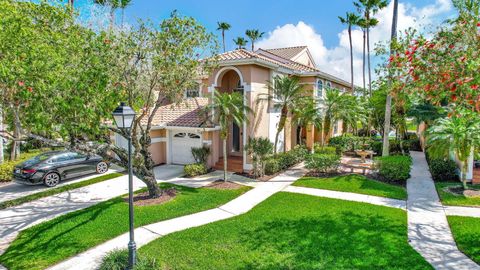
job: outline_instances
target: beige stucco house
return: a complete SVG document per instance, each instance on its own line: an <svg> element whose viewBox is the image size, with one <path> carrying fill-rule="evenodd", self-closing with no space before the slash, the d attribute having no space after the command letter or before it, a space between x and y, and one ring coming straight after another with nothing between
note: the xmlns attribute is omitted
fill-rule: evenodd
<svg viewBox="0 0 480 270"><path fill-rule="evenodd" d="M260 49L254 52L241 49L227 52L219 55L219 67L208 76L199 80L197 89L186 89L184 101L178 105L164 105L157 113L153 122L152 141L150 149L155 164L188 164L194 161L190 149L194 147L207 146L211 148L211 154L208 161L210 166L221 166L223 149L219 134L219 128L208 124L201 113L203 108L211 101L214 91L229 92L240 92L244 97L244 103L252 108L254 112L249 118L249 122L240 127L232 123L227 145L228 149L229 170L238 171L246 171L252 168L250 160L247 156L244 149L248 137L265 137L274 142L276 130L280 116L280 111L273 106L274 100L268 100L264 97L269 93L268 82L273 80L276 75L293 75L299 77L306 94L315 97L319 102L319 111L327 87L337 88L343 91L349 91L349 82L340 79L319 70L306 46L272 49ZM278 147L279 151L288 150L295 146L301 135L308 147L312 147L313 143L321 140L321 132L310 127L303 129L303 134L299 134L299 128L292 125L288 119L284 132L280 136ZM336 123L332 131L332 137L342 133L342 123ZM117 136L117 142L121 144L121 138Z"/></svg>

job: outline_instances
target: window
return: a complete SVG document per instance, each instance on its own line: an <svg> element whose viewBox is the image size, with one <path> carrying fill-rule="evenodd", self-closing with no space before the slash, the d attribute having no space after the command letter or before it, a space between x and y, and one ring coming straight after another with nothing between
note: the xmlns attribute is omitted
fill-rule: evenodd
<svg viewBox="0 0 480 270"><path fill-rule="evenodd" d="M321 79L317 79L316 86L316 96L318 97L322 97L323 95L323 81Z"/></svg>
<svg viewBox="0 0 480 270"><path fill-rule="evenodd" d="M199 97L200 95L200 84L196 83L195 82L195 86L190 89L187 89L185 92L185 96L186 98L190 98Z"/></svg>
<svg viewBox="0 0 480 270"><path fill-rule="evenodd" d="M190 133L188 134L189 138L196 139L200 139L200 136L198 134Z"/></svg>
<svg viewBox="0 0 480 270"><path fill-rule="evenodd" d="M328 81L326 85L328 89L331 89L332 88L332 84L329 82Z"/></svg>
<svg viewBox="0 0 480 270"><path fill-rule="evenodd" d="M186 133L178 133L174 135L174 137L179 138L184 138L186 135Z"/></svg>

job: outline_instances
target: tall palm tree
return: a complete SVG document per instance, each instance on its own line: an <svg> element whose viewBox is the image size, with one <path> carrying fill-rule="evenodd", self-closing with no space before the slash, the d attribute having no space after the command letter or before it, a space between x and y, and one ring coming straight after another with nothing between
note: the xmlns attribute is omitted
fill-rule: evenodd
<svg viewBox="0 0 480 270"><path fill-rule="evenodd" d="M277 146L280 133L284 128L288 115L292 110L295 106L297 100L302 97L303 91L303 87L299 84L299 80L297 77L281 76L278 75L274 77L273 83L270 83L270 88L272 93L268 98L274 101L274 107L280 108L281 112L280 118L277 129L275 137L274 150L275 154L277 151ZM285 143L283 149L285 150Z"/></svg>
<svg viewBox="0 0 480 270"><path fill-rule="evenodd" d="M306 96L298 99L292 111L293 115L293 123L299 127L299 131L300 135L299 140L299 144L302 144L302 139L301 135L303 132L303 128L310 126L314 128L321 128L322 124L322 118L316 105L315 100L311 97Z"/></svg>
<svg viewBox="0 0 480 270"><path fill-rule="evenodd" d="M246 30L246 36L250 38L252 51L254 51L255 47L254 46L255 41L261 38L262 38L265 33L263 32L261 32L257 29L252 29L250 30Z"/></svg>
<svg viewBox="0 0 480 270"><path fill-rule="evenodd" d="M382 156L388 156L390 147L389 146L389 136L391 125L392 103L392 96L387 92L385 111L385 117L384 128L383 141ZM390 50L390 55L394 55L395 51L394 50L394 44L397 38L397 32L398 10L398 0L394 0L394 5L392 23L391 33ZM388 81L389 86L391 85L391 80ZM388 90L391 88L388 86Z"/></svg>
<svg viewBox="0 0 480 270"><path fill-rule="evenodd" d="M115 10L119 8L120 6L120 1L122 0L94 0L94 3L105 7L109 7L110 9L110 27L112 28L114 24L115 20Z"/></svg>
<svg viewBox="0 0 480 270"><path fill-rule="evenodd" d="M73 15L74 9L74 0L68 0L68 5L70 6L70 10L72 16Z"/></svg>
<svg viewBox="0 0 480 270"><path fill-rule="evenodd" d="M237 49L245 49L245 47L248 42L245 38L241 37L238 37L232 41L237 45Z"/></svg>
<svg viewBox="0 0 480 270"><path fill-rule="evenodd" d="M229 93L225 93L215 92L215 94L211 104L206 107L206 111L209 112L213 111L215 117L214 121L219 124L220 128L220 137L223 141L224 172L224 181L227 181L227 139L229 135L230 126L233 122L240 126L245 122L248 122L248 114L252 112L251 108L244 104L244 99L241 94L237 92Z"/></svg>
<svg viewBox="0 0 480 270"><path fill-rule="evenodd" d="M343 120L347 124L353 125L357 120L356 111L357 113L357 106L356 101L354 96L345 93L341 93L338 89L328 88L326 92L324 103L325 107L324 106L323 142L328 142L332 128L334 123L338 122L339 120Z"/></svg>
<svg viewBox="0 0 480 270"><path fill-rule="evenodd" d="M231 25L226 22L217 22L218 28L217 26L217 30L221 30L222 36L223 49L224 53L226 51L225 38L225 31L228 31L231 27Z"/></svg>
<svg viewBox="0 0 480 270"><path fill-rule="evenodd" d="M450 151L453 151L457 159L461 164L462 182L465 189L467 188L466 181L466 175L468 171L468 160L473 151L474 148L480 146L480 118L477 113L466 110L459 110L449 117L437 119L432 127L427 130L427 141L430 154L436 157L444 158L448 158Z"/></svg>
<svg viewBox="0 0 480 270"><path fill-rule="evenodd" d="M369 93L371 96L371 76L370 53L370 29L378 24L378 20L377 20L371 16L375 15L381 9L387 6L387 0L359 0L359 1L354 3L354 4L362 14L364 19L365 26L366 32L367 54L368 67L369 85Z"/></svg>
<svg viewBox="0 0 480 270"><path fill-rule="evenodd" d="M366 23L365 19L362 18L358 20L357 27L358 25L361 29L363 34L363 44L362 49L363 47L362 60L362 70L363 86L364 96L367 96L366 79Z"/></svg>
<svg viewBox="0 0 480 270"><path fill-rule="evenodd" d="M358 25L360 18L361 17L356 14L347 12L345 17L339 17L340 22L343 24L347 24L348 26L349 41L350 51L350 55L351 75L351 90L353 94L354 92L354 73L353 58L353 54L352 33L352 26L357 25Z"/></svg>
<svg viewBox="0 0 480 270"><path fill-rule="evenodd" d="M127 7L131 4L132 0L119 0L119 4L118 7L122 10L121 17L121 26L123 26L124 22L124 15L126 7Z"/></svg>

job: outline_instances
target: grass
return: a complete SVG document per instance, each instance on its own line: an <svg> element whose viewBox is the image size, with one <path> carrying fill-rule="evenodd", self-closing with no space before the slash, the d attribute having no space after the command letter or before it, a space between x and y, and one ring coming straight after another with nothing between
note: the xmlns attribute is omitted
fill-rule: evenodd
<svg viewBox="0 0 480 270"><path fill-rule="evenodd" d="M435 185L438 193L441 200L442 204L446 205L457 206L475 206L480 207L480 197L472 198L466 197L462 195L456 195L442 190L446 187L453 186L462 186L462 182L436 182ZM479 189L479 187L469 185L469 188L474 189Z"/></svg>
<svg viewBox="0 0 480 270"><path fill-rule="evenodd" d="M122 176L122 173L111 173L104 175L100 176L87 180L55 188L47 189L44 191L36 193L8 201L0 202L0 210L9 207L16 206L28 202L53 195L67 191L79 188L101 182Z"/></svg>
<svg viewBox="0 0 480 270"><path fill-rule="evenodd" d="M158 239L139 249L139 254L158 260L163 269L377 269L432 269L428 263L415 251L409 245L407 239L407 214L402 210L360 203L282 192L274 195L247 213L233 218L174 233Z"/></svg>
<svg viewBox="0 0 480 270"><path fill-rule="evenodd" d="M452 216L448 216L447 218L455 240L459 249L469 257L477 263L480 263L480 218L468 217Z"/></svg>
<svg viewBox="0 0 480 270"><path fill-rule="evenodd" d="M310 177L304 177L295 182L293 185L314 188L330 190L363 194L405 200L407 197L407 193L404 187L389 184L370 179L361 175L352 174L348 175L344 175L335 177L324 178Z"/></svg>
<svg viewBox="0 0 480 270"><path fill-rule="evenodd" d="M0 263L12 270L27 269L31 270L43 269L122 234L128 231L128 205L121 196L85 209L70 213L27 229L21 232L17 238L0 258ZM204 188L198 189L176 186L178 193L174 199L161 205L155 205L135 207L135 226L140 226L189 214L216 207L229 201L248 190L248 186L237 190L220 190ZM162 187L169 187L173 185L161 184Z"/></svg>

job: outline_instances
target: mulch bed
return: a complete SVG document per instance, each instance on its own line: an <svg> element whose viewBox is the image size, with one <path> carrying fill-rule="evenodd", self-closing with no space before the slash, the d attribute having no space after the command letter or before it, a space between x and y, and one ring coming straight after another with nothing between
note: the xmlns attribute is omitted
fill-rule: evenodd
<svg viewBox="0 0 480 270"><path fill-rule="evenodd" d="M268 181L273 178L277 176L283 172L284 171L281 171L271 175L264 175L263 177L259 177L255 178L253 174L253 173L246 172L240 173L236 173L234 174L239 175L250 179L264 182Z"/></svg>
<svg viewBox="0 0 480 270"><path fill-rule="evenodd" d="M213 182L204 187L214 189L233 190L238 189L242 187L242 185L238 184L233 182L220 180L217 180Z"/></svg>
<svg viewBox="0 0 480 270"><path fill-rule="evenodd" d="M480 197L480 190L476 190L472 189L464 190L462 186L460 185L456 186L451 186L443 188L444 191L452 194L456 196L464 196L470 198L476 198Z"/></svg>
<svg viewBox="0 0 480 270"><path fill-rule="evenodd" d="M148 192L149 191L136 194L134 194L134 198L133 198L135 206L139 206L156 205L165 203L171 200L176 197L177 192L178 191L174 188L163 189L163 193L160 197L156 198L151 198ZM124 197L124 202L128 203L128 196Z"/></svg>

